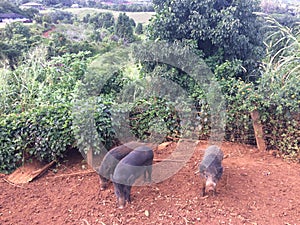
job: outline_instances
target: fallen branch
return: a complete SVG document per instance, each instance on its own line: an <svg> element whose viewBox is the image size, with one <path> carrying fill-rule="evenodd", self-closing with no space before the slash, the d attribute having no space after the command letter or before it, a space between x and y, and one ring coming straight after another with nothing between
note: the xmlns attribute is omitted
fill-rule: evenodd
<svg viewBox="0 0 300 225"><path fill-rule="evenodd" d="M35 178L42 175L43 174L54 164L55 164L55 161L53 161L49 163L42 168L38 170L31 173L32 177L32 179L28 181L34 180L33 179Z"/></svg>

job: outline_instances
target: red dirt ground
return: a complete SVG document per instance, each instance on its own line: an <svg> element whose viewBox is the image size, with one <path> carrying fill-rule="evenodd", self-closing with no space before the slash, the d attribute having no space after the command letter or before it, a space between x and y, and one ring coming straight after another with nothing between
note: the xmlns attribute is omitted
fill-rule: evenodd
<svg viewBox="0 0 300 225"><path fill-rule="evenodd" d="M267 153L259 153L255 147L229 143L225 143L221 146L226 156L223 162L225 170L223 176L218 185L218 192L216 196L200 197L200 180L198 171L198 164L203 154L203 149L207 147L207 142L200 142L188 163L176 174L163 182L146 186L136 186L131 189L132 203L122 210L117 208L112 184L107 190L99 192L99 179L97 174L88 167L80 154L75 154L67 161L61 163L56 174L55 169L51 169L41 177L28 184L20 185L12 185L6 181L6 176L0 178L0 225L39 224L43 225L78 224L89 225L103 224L167 224L246 224L289 225L300 224L300 165L282 160ZM160 158L169 154L174 148L174 143L167 148L155 153L155 157Z"/></svg>

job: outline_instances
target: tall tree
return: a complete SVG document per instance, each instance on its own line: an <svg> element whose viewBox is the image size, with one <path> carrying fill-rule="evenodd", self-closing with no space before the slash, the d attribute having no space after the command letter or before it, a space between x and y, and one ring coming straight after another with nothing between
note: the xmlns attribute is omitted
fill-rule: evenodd
<svg viewBox="0 0 300 225"><path fill-rule="evenodd" d="M117 20L115 27L115 34L121 38L127 41L132 42L134 39L132 23L131 19L124 13L120 13Z"/></svg>
<svg viewBox="0 0 300 225"><path fill-rule="evenodd" d="M31 32L29 28L22 23L20 22L13 22L15 23L10 23L6 24L5 28L0 32L0 60L7 60L9 65L11 69L15 69L16 66L20 58L23 54L25 52L29 49L33 43L34 34Z"/></svg>
<svg viewBox="0 0 300 225"><path fill-rule="evenodd" d="M156 12L156 14L149 27L148 34L151 39L159 39L171 41L178 40L191 40L195 42L196 48L202 52L208 61L220 64L228 60L241 60L248 73L242 75L244 78L252 72L263 54L263 45L261 31L260 32L261 24L255 12L260 10L258 0L153 0Z"/></svg>

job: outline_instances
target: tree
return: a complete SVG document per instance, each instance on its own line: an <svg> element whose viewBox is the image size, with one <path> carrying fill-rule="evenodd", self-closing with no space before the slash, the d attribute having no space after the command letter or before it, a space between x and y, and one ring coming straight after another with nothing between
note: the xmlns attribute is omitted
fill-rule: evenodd
<svg viewBox="0 0 300 225"><path fill-rule="evenodd" d="M121 38L127 41L132 42L134 39L132 23L129 17L124 13L120 13L117 20L115 27L115 34L119 36Z"/></svg>
<svg viewBox="0 0 300 225"><path fill-rule="evenodd" d="M83 22L85 23L89 23L93 24L93 25L95 29L104 28L108 29L109 28L113 27L115 22L113 14L109 12L100 12L102 13L98 13L91 16L92 15L88 14L83 18Z"/></svg>
<svg viewBox="0 0 300 225"><path fill-rule="evenodd" d="M135 32L137 34L142 34L143 32L143 25L140 23L138 23L136 27Z"/></svg>
<svg viewBox="0 0 300 225"><path fill-rule="evenodd" d="M15 13L20 14L22 15L23 13L21 9L15 5L10 2L6 1L1 1L0 4L0 13Z"/></svg>
<svg viewBox="0 0 300 225"><path fill-rule="evenodd" d="M4 1L2 2L1 0L0 5L0 14L3 13L15 13L31 19L33 19L37 14L38 16L39 11L38 10L33 8L25 9L21 9L17 6L13 4L13 2ZM20 4L14 3L18 5Z"/></svg>
<svg viewBox="0 0 300 225"><path fill-rule="evenodd" d="M59 23L59 21L63 21L65 23L71 23L72 25L73 21L73 14L69 12L58 10L56 10L48 14L51 19L51 22L54 23Z"/></svg>
<svg viewBox="0 0 300 225"><path fill-rule="evenodd" d="M9 67L14 70L20 58L23 54L24 52L28 51L33 43L32 39L34 36L33 34L27 26L23 25L23 23L19 22L16 22L12 23L6 24L5 28L1 31L0 36L0 59L8 61Z"/></svg>
<svg viewBox="0 0 300 225"><path fill-rule="evenodd" d="M239 60L243 60L243 66L247 69L247 74L240 75L246 79L257 66L257 63L263 55L263 44L260 30L261 24L254 12L259 11L259 2L256 0L204 0L153 0L156 14L149 27L149 37L153 40L158 39L171 41L180 40L178 41L190 40L194 42L197 49L201 51L208 62L212 62L211 68L226 61Z"/></svg>

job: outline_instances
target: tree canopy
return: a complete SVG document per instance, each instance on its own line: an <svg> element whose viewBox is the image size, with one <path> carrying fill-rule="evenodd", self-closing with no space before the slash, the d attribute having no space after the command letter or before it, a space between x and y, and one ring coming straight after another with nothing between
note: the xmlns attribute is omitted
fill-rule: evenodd
<svg viewBox="0 0 300 225"><path fill-rule="evenodd" d="M149 38L154 40L158 39L171 41L180 40L189 40L193 41L197 49L203 53L205 59L213 59L215 65L212 65L212 69L216 64L220 64L226 61L241 60L247 73L242 76L249 76L253 69L257 67L257 63L263 54L263 45L261 31L261 24L255 12L259 11L259 1L255 0L154 0L153 3L155 7L156 14L149 27L148 32Z"/></svg>

